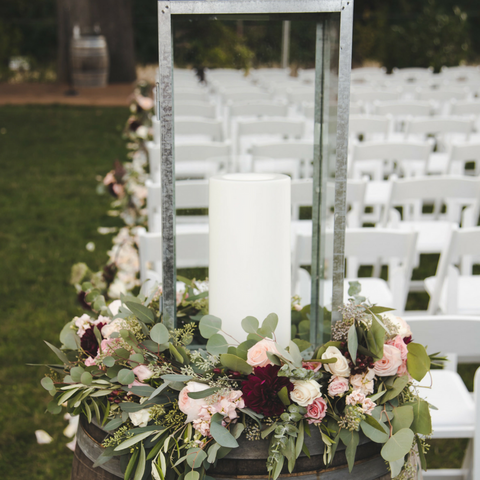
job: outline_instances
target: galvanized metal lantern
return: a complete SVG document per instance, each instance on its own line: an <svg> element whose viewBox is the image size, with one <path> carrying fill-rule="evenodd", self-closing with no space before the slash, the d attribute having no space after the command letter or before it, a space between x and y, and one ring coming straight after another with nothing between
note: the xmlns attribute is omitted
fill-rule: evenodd
<svg viewBox="0 0 480 480"><path fill-rule="evenodd" d="M232 181L225 189L228 198L233 198L236 182L274 182L275 175L287 173L292 179L292 196L298 191L313 199L311 222L297 222L294 227L312 241L307 254L311 263L309 288L311 297L309 338L312 344L322 344L329 333L323 312L330 310L332 322L338 320L338 307L343 301L347 158L353 6L353 0L227 0L223 1L158 1L159 50L158 117L160 125L163 257L163 312L166 323L174 327L176 320L176 201L175 186L177 165L175 151L180 149L179 137L187 123L177 123L177 142L175 146L175 125L176 105L183 108L186 89L182 78L174 74L178 62L195 67L200 80L209 82L203 90L217 97L216 114L228 112L221 126L231 134L230 146L233 150L227 160L209 159L225 176L222 181ZM273 68L248 72L237 67L253 58L257 65L289 64L290 71L273 75ZM271 120L271 125L282 125L283 130L265 129L270 136L270 144L264 140L244 145L242 135L260 136L267 120ZM195 31L205 47L201 56L194 57L199 48L194 36ZM307 144L306 153L296 162L287 162L302 149ZM244 201L257 202L254 191L249 189ZM260 205L252 207L252 221L260 215ZM222 72L211 67L216 63L231 68ZM276 61L273 57L277 45L284 50ZM273 133L281 138L275 142L271 141ZM295 133L295 124L304 130ZM266 194L262 189L258 198L264 198ZM201 151L191 150L192 158ZM210 205L211 216L217 211ZM255 44L255 38L262 39L260 44ZM237 212L238 224L243 217ZM266 41L267 36L279 41ZM297 258L298 265L302 265L302 258ZM196 176L187 172L188 179ZM257 110L246 105L257 105ZM297 254L302 251L297 243ZM263 105L265 112L258 110Z"/></svg>

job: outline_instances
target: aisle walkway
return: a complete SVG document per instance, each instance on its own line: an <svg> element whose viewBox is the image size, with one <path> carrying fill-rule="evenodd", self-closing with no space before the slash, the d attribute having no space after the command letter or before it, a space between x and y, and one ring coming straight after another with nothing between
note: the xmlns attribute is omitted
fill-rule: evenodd
<svg viewBox="0 0 480 480"><path fill-rule="evenodd" d="M65 94L71 89L68 85L64 84L42 83L24 83L16 84L0 83L0 105L15 104L56 104L79 105L106 106L129 106L129 98L133 91L134 87L134 83L114 84L99 88L76 88L77 95L69 95Z"/></svg>

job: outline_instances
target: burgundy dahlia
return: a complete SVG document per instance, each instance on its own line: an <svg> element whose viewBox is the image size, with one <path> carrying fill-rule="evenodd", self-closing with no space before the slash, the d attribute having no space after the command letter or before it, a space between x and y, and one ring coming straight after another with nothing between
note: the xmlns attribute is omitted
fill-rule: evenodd
<svg viewBox="0 0 480 480"><path fill-rule="evenodd" d="M404 343L407 345L413 341L412 338L411 334L410 336L406 337L403 338Z"/></svg>
<svg viewBox="0 0 480 480"><path fill-rule="evenodd" d="M81 344L81 348L89 355L93 357L97 355L99 345L96 337L94 331L94 326L90 326L92 327L87 328L84 333L80 340ZM100 332L102 328L107 323L99 323L97 327Z"/></svg>
<svg viewBox="0 0 480 480"><path fill-rule="evenodd" d="M270 416L279 415L285 411L285 407L278 396L278 392L285 386L288 392L292 391L294 387L287 377L279 377L278 373L281 367L273 365L268 365L264 367L255 367L253 374L248 376L247 380L242 382L242 386L243 398L247 407L258 413L260 413L268 417Z"/></svg>

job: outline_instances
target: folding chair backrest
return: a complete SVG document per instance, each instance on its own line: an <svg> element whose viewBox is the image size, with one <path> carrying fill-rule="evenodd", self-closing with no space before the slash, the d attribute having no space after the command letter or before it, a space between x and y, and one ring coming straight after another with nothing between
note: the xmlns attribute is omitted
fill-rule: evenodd
<svg viewBox="0 0 480 480"><path fill-rule="evenodd" d="M267 120L239 121L237 125L237 136L250 135L279 135L291 138L299 138L303 136L305 127L304 122L300 120L276 119L271 119Z"/></svg>
<svg viewBox="0 0 480 480"><path fill-rule="evenodd" d="M218 142L224 140L223 124L220 120L200 119L196 119L188 120L184 119L175 121L175 137L180 136L204 136L209 138L210 140Z"/></svg>
<svg viewBox="0 0 480 480"><path fill-rule="evenodd" d="M465 134L467 140L473 129L473 119L453 118L412 118L407 121L405 130L407 137L410 135L424 135L447 134L458 133Z"/></svg>
<svg viewBox="0 0 480 480"><path fill-rule="evenodd" d="M231 153L231 144L228 142L210 142L208 143L183 143L175 146L175 161L205 161L205 160L217 157L228 157Z"/></svg>
<svg viewBox="0 0 480 480"><path fill-rule="evenodd" d="M390 131L391 117L387 116L354 115L351 115L349 121L349 134L352 136L357 136L362 135L365 137L374 134L381 135L384 140L386 140Z"/></svg>
<svg viewBox="0 0 480 480"><path fill-rule="evenodd" d="M175 103L178 101L191 101L208 102L209 96L207 92L199 87L194 88L181 88L175 89L174 95L175 99Z"/></svg>
<svg viewBox="0 0 480 480"><path fill-rule="evenodd" d="M240 89L236 90L226 90L221 93L225 101L238 102L245 102L262 100L265 101L271 100L272 96L269 92L262 91L257 89L252 90L250 89Z"/></svg>
<svg viewBox="0 0 480 480"><path fill-rule="evenodd" d="M450 115L480 115L480 100L469 100L467 101L452 101L450 107Z"/></svg>
<svg viewBox="0 0 480 480"><path fill-rule="evenodd" d="M393 207L400 206L404 208L404 219L422 221L422 202L434 202L433 218L439 219L443 203L447 206L446 220L459 223L462 209L458 206L471 206L473 216L477 218L480 212L480 178L471 178L460 176L433 176L431 177L420 177L408 179L402 179L392 178L392 185L389 199L386 206L382 222L384 226L387 224L389 212ZM416 211L406 211L411 205L415 205Z"/></svg>
<svg viewBox="0 0 480 480"><path fill-rule="evenodd" d="M205 102L194 102L176 101L174 110L175 118L182 117L200 117L204 118L215 119L217 115L216 112L216 106L213 104Z"/></svg>
<svg viewBox="0 0 480 480"><path fill-rule="evenodd" d="M431 316L424 315L422 316L409 316L405 318L412 331L412 335L413 341L427 346L427 350L429 354L439 352L443 355L448 354L454 354L462 362L480 362L480 350L478 346L478 340L480 337L480 317L470 316L443 315ZM448 362L445 366L450 369Z"/></svg>
<svg viewBox="0 0 480 480"><path fill-rule="evenodd" d="M456 162L461 162L465 165L466 162L475 162L475 169L474 171L477 176L480 171L480 145L479 141L474 143L470 143L462 144L453 143L450 145L449 158L449 162L447 171L451 173Z"/></svg>
<svg viewBox="0 0 480 480"><path fill-rule="evenodd" d="M461 88L441 88L437 89L421 89L416 92L416 98L421 101L431 101L444 102L449 101L453 99L462 100L466 98L468 94L468 90Z"/></svg>
<svg viewBox="0 0 480 480"><path fill-rule="evenodd" d="M175 185L175 205L176 209L201 208L208 208L209 202L209 185L208 180L190 180L186 181L177 181Z"/></svg>
<svg viewBox="0 0 480 480"><path fill-rule="evenodd" d="M286 117L288 114L288 106L289 105L271 101L258 101L254 102L249 102L235 103L228 106L229 114L230 117L248 116L265 117Z"/></svg>
<svg viewBox="0 0 480 480"><path fill-rule="evenodd" d="M376 101L378 102L374 102L374 111L375 115L387 115L389 114L393 116L427 116L431 114L432 110L432 105L428 102L399 101L385 102Z"/></svg>

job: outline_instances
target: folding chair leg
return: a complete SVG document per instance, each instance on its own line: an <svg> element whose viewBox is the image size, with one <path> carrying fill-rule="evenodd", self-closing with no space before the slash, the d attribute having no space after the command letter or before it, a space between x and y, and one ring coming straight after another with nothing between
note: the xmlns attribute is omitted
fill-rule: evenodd
<svg viewBox="0 0 480 480"><path fill-rule="evenodd" d="M466 470L468 472L465 476L465 480L473 480L474 457L473 450L473 439L470 439L468 443L464 458L462 464L462 470Z"/></svg>

